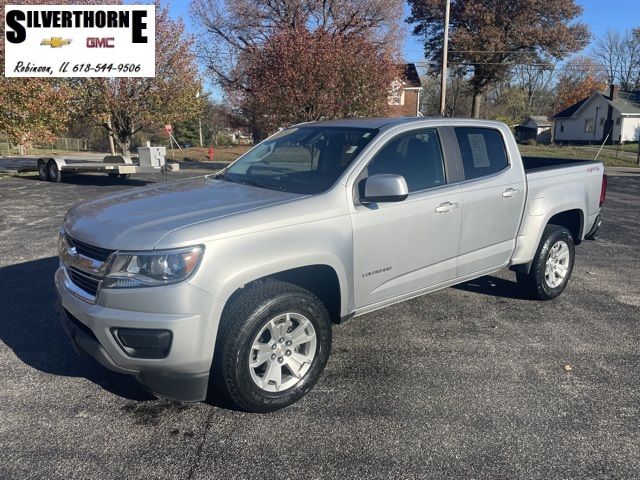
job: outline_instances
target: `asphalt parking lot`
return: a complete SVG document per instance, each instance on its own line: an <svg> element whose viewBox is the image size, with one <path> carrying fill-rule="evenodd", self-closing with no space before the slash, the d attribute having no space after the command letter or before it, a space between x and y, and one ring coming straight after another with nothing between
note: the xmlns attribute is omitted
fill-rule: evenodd
<svg viewBox="0 0 640 480"><path fill-rule="evenodd" d="M52 275L56 267L56 233L70 204L113 191L163 180L157 176L115 181L101 174L70 177L68 183L52 184L27 176L0 178L0 479L119 479L380 478L630 479L640 477L640 174L611 178L600 239L579 245L573 278L564 294L553 302L533 302L520 297L513 273L506 271L360 317L334 328L334 349L326 370L315 389L298 404L270 415L253 415L230 410L222 402L181 404L155 399L139 389L133 380L76 357L55 317ZM179 176L198 174L190 169Z"/></svg>

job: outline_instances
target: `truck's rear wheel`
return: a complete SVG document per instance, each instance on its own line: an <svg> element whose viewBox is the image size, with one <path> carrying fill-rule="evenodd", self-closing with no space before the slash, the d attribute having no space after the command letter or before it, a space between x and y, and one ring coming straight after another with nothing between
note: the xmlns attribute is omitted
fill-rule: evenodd
<svg viewBox="0 0 640 480"><path fill-rule="evenodd" d="M555 225L548 225L544 231L537 251L531 266L529 273L517 273L517 281L524 288L531 297L542 300L549 300L555 298L561 294L567 285L573 269L575 252L574 241L572 235L566 228Z"/></svg>
<svg viewBox="0 0 640 480"><path fill-rule="evenodd" d="M288 283L269 280L244 288L231 302L224 312L217 342L213 368L213 376L219 388L240 408L254 412L269 412L288 406L303 397L314 385L325 367L331 349L331 330L329 314L320 300L308 291Z"/></svg>

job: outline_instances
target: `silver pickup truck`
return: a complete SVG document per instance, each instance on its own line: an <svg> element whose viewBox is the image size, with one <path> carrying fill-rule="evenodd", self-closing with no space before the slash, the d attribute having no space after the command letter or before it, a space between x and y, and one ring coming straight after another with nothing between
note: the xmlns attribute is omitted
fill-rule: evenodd
<svg viewBox="0 0 640 480"><path fill-rule="evenodd" d="M439 289L510 267L525 293L539 300L553 299L565 289L574 265L574 245L595 235L607 187L601 162L522 159L510 130L502 123L469 119L389 118L334 121L303 124L281 131L254 147L218 174L154 185L105 196L75 206L68 211L59 238L60 266L55 275L60 320L78 352L92 356L109 369L135 376L145 388L159 396L182 401L204 400L212 384L242 409L258 412L272 411L295 402L312 388L326 365L331 347L332 324Z"/></svg>

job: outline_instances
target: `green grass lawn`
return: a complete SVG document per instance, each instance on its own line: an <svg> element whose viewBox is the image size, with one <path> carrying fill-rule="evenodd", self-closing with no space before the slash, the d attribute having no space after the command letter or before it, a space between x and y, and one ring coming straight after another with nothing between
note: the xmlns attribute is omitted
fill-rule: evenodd
<svg viewBox="0 0 640 480"><path fill-rule="evenodd" d="M638 152L638 148L639 144L637 143L631 143L633 144L615 145L607 145L603 148L613 150L615 151L618 150L625 152L628 152L637 154Z"/></svg>
<svg viewBox="0 0 640 480"><path fill-rule="evenodd" d="M179 150L174 148L173 152L170 148L167 148L167 159L178 161L196 161L200 162L209 161L208 153L209 149L208 147L191 147L193 148ZM229 162L233 161L248 150L251 146L236 145L238 146L220 147L214 147L213 161L218 162Z"/></svg>
<svg viewBox="0 0 640 480"><path fill-rule="evenodd" d="M520 152L523 156L578 159L593 160L596 156L600 147L596 145L574 146L544 145L519 145ZM637 163L635 155L637 151L628 150L617 152L615 146L605 146L599 154L597 159L609 167L640 167ZM633 147L637 148L637 145L627 145L624 147Z"/></svg>

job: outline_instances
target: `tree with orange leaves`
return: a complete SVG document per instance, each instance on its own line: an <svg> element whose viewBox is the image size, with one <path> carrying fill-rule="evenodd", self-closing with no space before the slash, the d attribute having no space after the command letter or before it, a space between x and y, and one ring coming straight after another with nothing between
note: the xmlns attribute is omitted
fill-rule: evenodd
<svg viewBox="0 0 640 480"><path fill-rule="evenodd" d="M601 65L588 57L575 57L563 68L558 79L556 98L554 109L556 113L564 109L593 94L594 92L604 90L607 86L607 73Z"/></svg>
<svg viewBox="0 0 640 480"><path fill-rule="evenodd" d="M118 145L124 155L129 155L133 135L146 128L185 121L195 118L200 114L204 105L204 99L200 94L202 87L195 56L192 51L193 38L187 35L182 21L171 19L167 8L156 2L156 76L151 78L93 78L85 80L81 93L83 111L105 129Z"/></svg>
<svg viewBox="0 0 640 480"><path fill-rule="evenodd" d="M30 78L4 78L4 41L0 41L0 118L0 132L8 136L10 141L21 146L28 146L34 142L44 143L53 139L56 133L65 127L74 110L74 91L68 80L60 79ZM45 0L12 0L10 4L29 4L34 5L51 3ZM0 17L4 19L5 7L8 0L0 0ZM4 20L0 24L0 34L4 40ZM80 0L75 0L67 3L96 3ZM58 3L66 3L62 0Z"/></svg>

